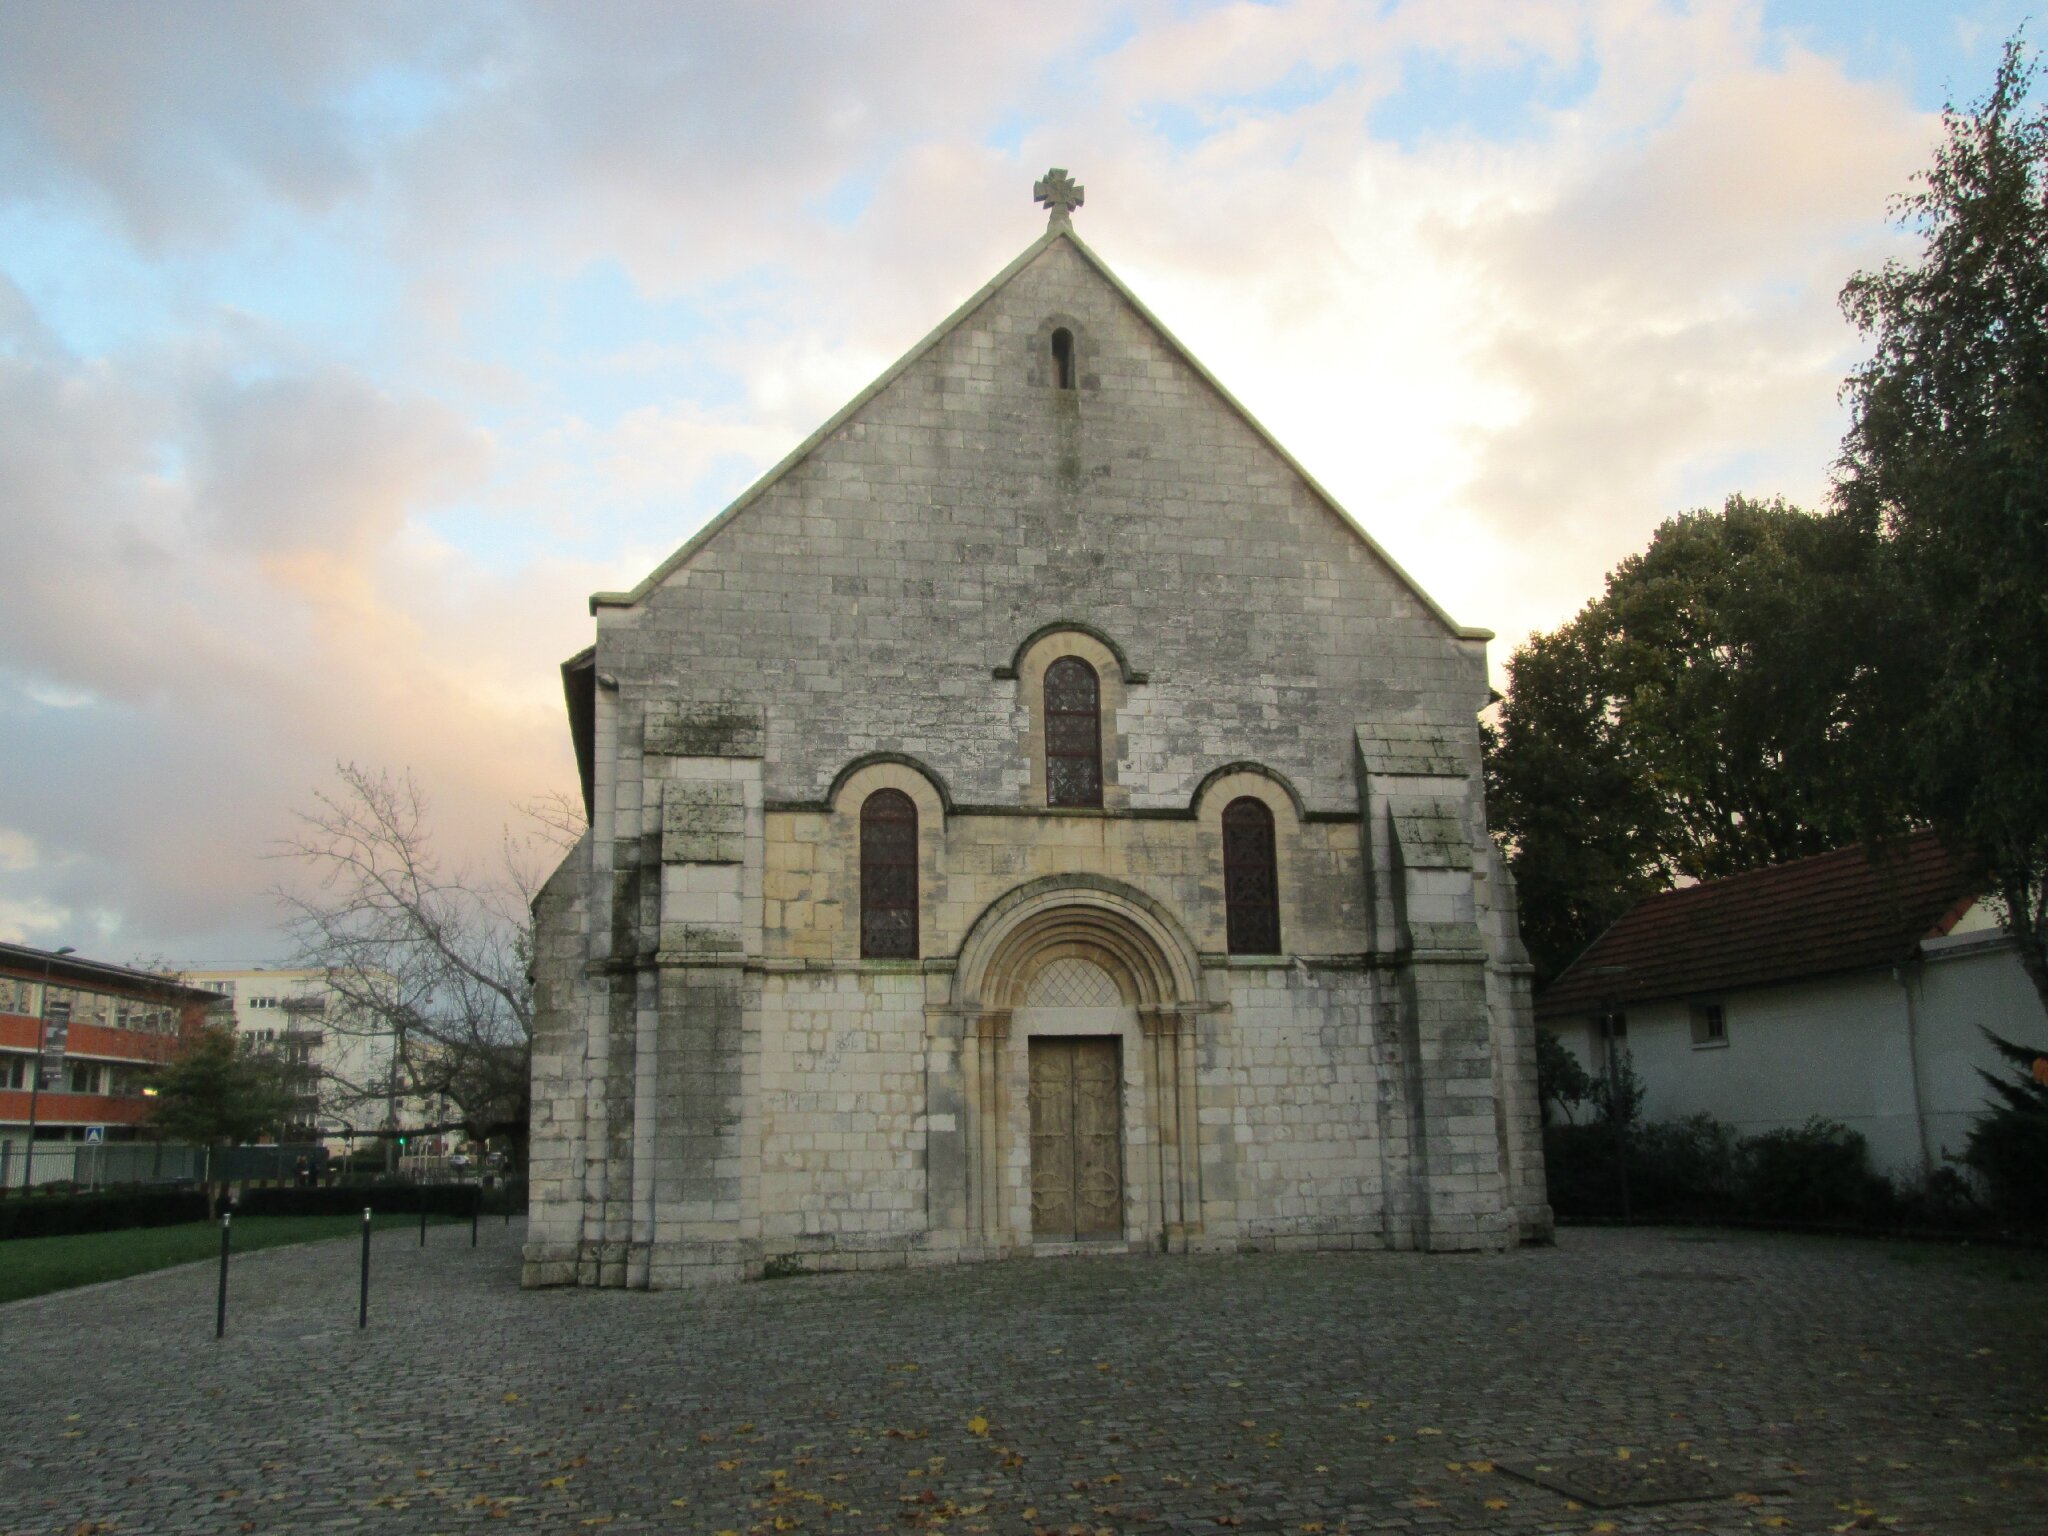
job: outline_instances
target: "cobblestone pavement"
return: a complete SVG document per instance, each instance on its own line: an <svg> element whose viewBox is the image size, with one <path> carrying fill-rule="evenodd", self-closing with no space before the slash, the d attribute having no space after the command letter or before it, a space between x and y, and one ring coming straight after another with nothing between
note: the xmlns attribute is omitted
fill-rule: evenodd
<svg viewBox="0 0 2048 1536"><path fill-rule="evenodd" d="M462 1228L378 1234L369 1330L355 1331L355 1247L347 1241L250 1255L236 1263L226 1341L212 1339L214 1274L202 1266L0 1308L0 1526L10 1533L559 1532L1544 1532L1751 1531L2048 1532L2048 1260L1966 1250L1723 1233L1568 1231L1557 1248L1478 1258L1372 1254L1061 1260L776 1281L702 1293L520 1292L515 1285L518 1230L486 1222L476 1251ZM1697 1478L1690 1502L1602 1507L1510 1474L1506 1464L1574 1471L1596 1493L1629 1472Z"/></svg>

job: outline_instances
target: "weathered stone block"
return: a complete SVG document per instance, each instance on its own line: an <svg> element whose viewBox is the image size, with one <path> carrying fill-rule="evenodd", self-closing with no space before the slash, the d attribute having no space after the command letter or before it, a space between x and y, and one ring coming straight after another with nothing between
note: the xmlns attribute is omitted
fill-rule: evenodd
<svg viewBox="0 0 2048 1536"><path fill-rule="evenodd" d="M650 755L721 758L760 758L766 753L766 711L762 706L721 703L656 703L648 705L643 727L643 750Z"/></svg>
<svg viewBox="0 0 2048 1536"><path fill-rule="evenodd" d="M661 856L664 863L739 864L745 859L746 810L743 787L736 782L669 780L663 785L661 836Z"/></svg>

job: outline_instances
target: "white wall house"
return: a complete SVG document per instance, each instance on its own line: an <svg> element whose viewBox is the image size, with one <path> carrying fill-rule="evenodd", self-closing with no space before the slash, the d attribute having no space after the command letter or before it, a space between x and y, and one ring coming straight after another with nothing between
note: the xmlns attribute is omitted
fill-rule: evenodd
<svg viewBox="0 0 2048 1536"><path fill-rule="evenodd" d="M1662 894L1640 904L1611 927L1537 999L1538 1017L1593 1071L1603 1070L1611 1041L1624 1044L1645 1088L1644 1118L1665 1121L1704 1111L1744 1135L1801 1124L1814 1115L1838 1121L1866 1137L1875 1169L1899 1179L1914 1180L1963 1150L1971 1123L1984 1111L1990 1093L1978 1073L2008 1071L1982 1032L2048 1048L2048 1016L1978 885L1930 834L1919 834L1892 856L1874 861L1857 847Z"/></svg>

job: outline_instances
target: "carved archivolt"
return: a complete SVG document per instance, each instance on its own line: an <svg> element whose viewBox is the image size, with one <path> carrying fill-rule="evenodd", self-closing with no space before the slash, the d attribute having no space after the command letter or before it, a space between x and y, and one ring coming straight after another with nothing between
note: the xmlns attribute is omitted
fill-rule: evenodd
<svg viewBox="0 0 2048 1536"><path fill-rule="evenodd" d="M953 1006L964 1013L1006 1012L1022 1004L1039 969L1065 958L1084 959L1104 969L1115 981L1124 1001L1148 1019L1190 1008L1201 998L1198 955L1181 926L1156 902L1131 886L1102 877L1054 876L1019 887L991 904L964 940L955 976Z"/></svg>

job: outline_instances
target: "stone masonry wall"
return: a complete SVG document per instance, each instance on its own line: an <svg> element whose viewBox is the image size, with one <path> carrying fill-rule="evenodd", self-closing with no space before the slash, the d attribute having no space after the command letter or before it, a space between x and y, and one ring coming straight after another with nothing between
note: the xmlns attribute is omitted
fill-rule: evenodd
<svg viewBox="0 0 2048 1536"><path fill-rule="evenodd" d="M902 1247L920 1241L927 1228L924 1137L927 1106L924 977L913 966L892 971L773 975L764 978L758 1026L762 1037L760 1132L762 1235L765 1255L807 1257Z"/></svg>
<svg viewBox="0 0 2048 1536"><path fill-rule="evenodd" d="M1378 1074L1367 977L1357 973L1301 972L1289 966L1230 970L1231 1011L1216 1026L1201 1071L1201 1119L1231 1177L1204 1201L1210 1239L1278 1248L1377 1245L1382 1231L1375 1103Z"/></svg>
<svg viewBox="0 0 2048 1536"><path fill-rule="evenodd" d="M528 1177L530 1212L525 1274L527 1284L548 1285L574 1282L583 1227L582 1191L585 1157L585 1050L589 1025L590 993L586 973L590 837L587 833L545 884L534 904L535 1027L532 1044L533 1076Z"/></svg>
<svg viewBox="0 0 2048 1536"><path fill-rule="evenodd" d="M1130 685L1118 763L1133 807L1182 805L1204 772L1235 759L1257 760L1291 779L1311 809L1351 806L1350 734L1358 721L1413 717L1470 731L1486 696L1482 644L1457 638L1064 239L1051 245L632 608L600 609L597 666L620 680L624 714L679 696L768 706L764 772L769 802L820 801L836 772L864 751L907 752L936 770L958 804L1020 804L1029 785L1028 702L996 676L1028 634L1055 620L1082 621L1116 640L1145 683ZM1055 320L1076 336L1079 389L1050 389L1043 339Z"/></svg>

